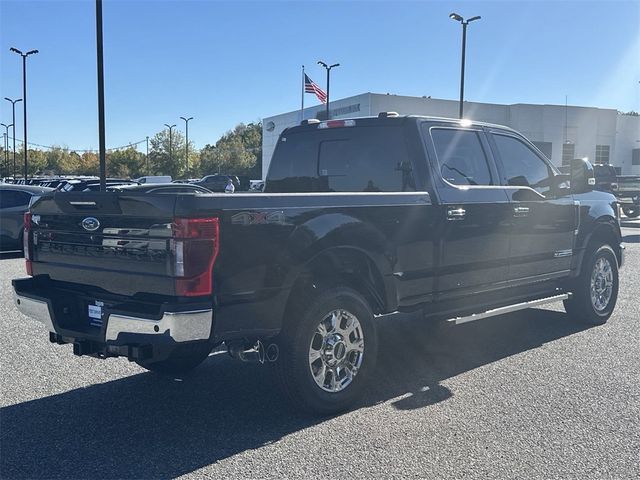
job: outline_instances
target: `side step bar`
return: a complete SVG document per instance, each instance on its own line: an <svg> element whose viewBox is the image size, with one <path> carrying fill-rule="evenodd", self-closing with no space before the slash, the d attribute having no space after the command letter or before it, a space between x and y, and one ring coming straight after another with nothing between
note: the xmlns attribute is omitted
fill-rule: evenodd
<svg viewBox="0 0 640 480"><path fill-rule="evenodd" d="M474 314L467 316L448 319L447 322L455 323L456 325L508 313L517 311L529 308L556 302L571 298L571 293L562 294L553 296L506 306L493 309L478 314Z"/></svg>

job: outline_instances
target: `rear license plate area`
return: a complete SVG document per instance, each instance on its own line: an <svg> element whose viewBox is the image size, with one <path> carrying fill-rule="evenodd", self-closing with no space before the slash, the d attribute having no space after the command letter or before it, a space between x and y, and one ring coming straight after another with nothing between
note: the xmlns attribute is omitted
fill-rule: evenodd
<svg viewBox="0 0 640 480"><path fill-rule="evenodd" d="M88 304L87 309L88 319L90 326L98 327L102 327L103 323L104 303L100 301L96 301L92 304Z"/></svg>
<svg viewBox="0 0 640 480"><path fill-rule="evenodd" d="M107 314L106 312L110 305L101 300L93 298L86 298L84 302L83 313L83 318L85 319L86 325L96 328L102 328Z"/></svg>

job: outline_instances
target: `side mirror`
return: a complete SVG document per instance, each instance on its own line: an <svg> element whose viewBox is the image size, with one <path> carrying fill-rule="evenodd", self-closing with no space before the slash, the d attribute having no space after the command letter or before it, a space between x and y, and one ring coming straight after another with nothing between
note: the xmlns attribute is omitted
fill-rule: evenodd
<svg viewBox="0 0 640 480"><path fill-rule="evenodd" d="M587 159L573 159L571 163L571 189L572 193L585 193L593 190L595 186L595 179L593 166L591 164Z"/></svg>

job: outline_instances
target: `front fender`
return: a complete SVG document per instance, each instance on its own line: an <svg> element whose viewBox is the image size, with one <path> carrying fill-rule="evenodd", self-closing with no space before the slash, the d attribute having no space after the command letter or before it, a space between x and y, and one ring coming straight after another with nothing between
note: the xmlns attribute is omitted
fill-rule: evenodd
<svg viewBox="0 0 640 480"><path fill-rule="evenodd" d="M597 241L610 244L616 254L620 265L622 264L623 253L621 243L621 235L617 207L617 201L613 195L603 192L590 192L583 197L577 194L576 198L580 203L580 221L576 237L574 261L572 266L576 276L580 274L582 262L586 251L590 244Z"/></svg>

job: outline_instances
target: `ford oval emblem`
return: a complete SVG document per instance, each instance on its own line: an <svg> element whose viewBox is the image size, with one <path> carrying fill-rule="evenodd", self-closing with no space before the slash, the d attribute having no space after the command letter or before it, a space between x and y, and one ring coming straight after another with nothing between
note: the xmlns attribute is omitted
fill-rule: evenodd
<svg viewBox="0 0 640 480"><path fill-rule="evenodd" d="M94 217L87 217L82 220L81 224L84 229L88 231L96 231L100 226L100 222Z"/></svg>

